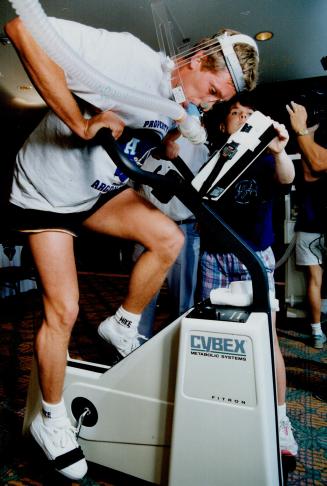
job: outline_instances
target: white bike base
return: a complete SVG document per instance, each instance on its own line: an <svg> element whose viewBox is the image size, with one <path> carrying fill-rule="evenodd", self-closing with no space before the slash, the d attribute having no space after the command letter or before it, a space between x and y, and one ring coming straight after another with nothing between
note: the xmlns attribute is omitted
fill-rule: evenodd
<svg viewBox="0 0 327 486"><path fill-rule="evenodd" d="M91 402L91 425L87 426L88 417L82 427L79 440L87 460L157 484L168 484L172 486L261 485L274 486L282 484L276 427L275 404L267 315L263 313L251 313L245 323L185 317L178 319L118 364L111 368L101 365L73 360L68 361L64 392L65 403L72 420L76 420L76 408ZM37 378L34 368L29 389L24 426L25 431L40 407Z"/></svg>

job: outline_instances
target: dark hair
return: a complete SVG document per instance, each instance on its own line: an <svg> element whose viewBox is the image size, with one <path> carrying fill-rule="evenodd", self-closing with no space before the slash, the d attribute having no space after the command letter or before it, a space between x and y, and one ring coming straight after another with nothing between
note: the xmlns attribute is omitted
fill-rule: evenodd
<svg viewBox="0 0 327 486"><path fill-rule="evenodd" d="M257 109L256 102L255 98L252 93L248 92L244 92L238 95L237 95L227 102L226 102L222 108L222 116L220 120L220 121L224 121L228 114L229 114L231 107L237 103L238 102L243 106L253 109L254 111Z"/></svg>
<svg viewBox="0 0 327 486"><path fill-rule="evenodd" d="M232 106L238 102L243 106L256 110L257 108L255 95L249 92L244 92L235 96L227 102L222 103L218 103L209 111L204 116L204 124L206 128L208 136L208 145L211 152L221 147L226 141L228 137L227 133L223 133L218 130L220 123L225 121L226 118L229 113Z"/></svg>

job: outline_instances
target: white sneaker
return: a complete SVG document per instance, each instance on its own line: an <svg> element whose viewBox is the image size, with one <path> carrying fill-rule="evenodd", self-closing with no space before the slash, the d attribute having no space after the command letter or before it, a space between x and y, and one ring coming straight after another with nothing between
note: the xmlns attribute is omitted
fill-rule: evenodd
<svg viewBox="0 0 327 486"><path fill-rule="evenodd" d="M312 336L313 347L317 349L322 349L327 339L325 334L323 333L315 335Z"/></svg>
<svg viewBox="0 0 327 486"><path fill-rule="evenodd" d="M139 337L146 339L144 336L140 336L135 328L128 328L124 326L117 324L115 317L111 316L106 319L99 325L98 330L98 335L106 341L116 348L119 354L123 357L125 357L133 351L140 346Z"/></svg>
<svg viewBox="0 0 327 486"><path fill-rule="evenodd" d="M83 478L87 471L87 464L82 451L76 439L76 429L72 426L68 417L52 419L45 419L40 411L31 424L30 429L31 434L35 440L42 449L57 471L72 480L79 480Z"/></svg>
<svg viewBox="0 0 327 486"><path fill-rule="evenodd" d="M279 422L279 438L280 448L281 454L293 456L296 456L298 451L298 445L293 435L293 429L290 422L287 416Z"/></svg>

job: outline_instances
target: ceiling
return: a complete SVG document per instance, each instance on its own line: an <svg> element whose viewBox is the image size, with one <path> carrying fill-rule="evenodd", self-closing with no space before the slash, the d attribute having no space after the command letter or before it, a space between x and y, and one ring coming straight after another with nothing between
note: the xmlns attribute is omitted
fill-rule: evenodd
<svg viewBox="0 0 327 486"><path fill-rule="evenodd" d="M182 45L182 39L190 38L191 43L206 35L215 33L220 27L229 27L253 36L259 31L268 30L274 33L272 40L259 43L261 61L260 72L260 84L325 76L325 72L320 61L327 53L327 0L163 0L168 9L167 14L174 24L174 40L177 45ZM158 49L155 25L152 14L152 0L42 0L41 4L48 15L77 21L94 26L112 30L132 32L154 48ZM24 109L40 106L40 99L31 86L12 45L0 43L0 106ZM0 0L0 19L2 34L4 23L14 16L14 11L8 0ZM26 85L24 91L20 87Z"/></svg>

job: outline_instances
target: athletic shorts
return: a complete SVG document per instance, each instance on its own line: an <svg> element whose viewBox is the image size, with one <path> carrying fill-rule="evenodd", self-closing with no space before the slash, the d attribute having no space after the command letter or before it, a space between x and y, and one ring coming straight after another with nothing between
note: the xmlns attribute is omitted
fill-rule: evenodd
<svg viewBox="0 0 327 486"><path fill-rule="evenodd" d="M6 215L7 225L11 230L26 233L33 233L42 232L47 230L64 232L76 236L81 232L83 222L110 200L128 188L128 186L124 186L100 196L98 200L93 207L86 211L67 213L60 213L31 209L25 209L13 204L9 204Z"/></svg>
<svg viewBox="0 0 327 486"><path fill-rule="evenodd" d="M297 232L296 235L296 246L295 250L296 254L296 265L307 266L321 265L323 261L323 255L325 244L324 234L319 233Z"/></svg>
<svg viewBox="0 0 327 486"><path fill-rule="evenodd" d="M201 257L201 298L205 299L209 298L211 290L217 288L228 288L231 282L236 281L251 280L251 276L244 264L233 254L215 254L204 252ZM261 259L267 272L269 289L271 297L274 297L275 293L274 271L275 267L275 257L270 246L266 250L254 252Z"/></svg>

